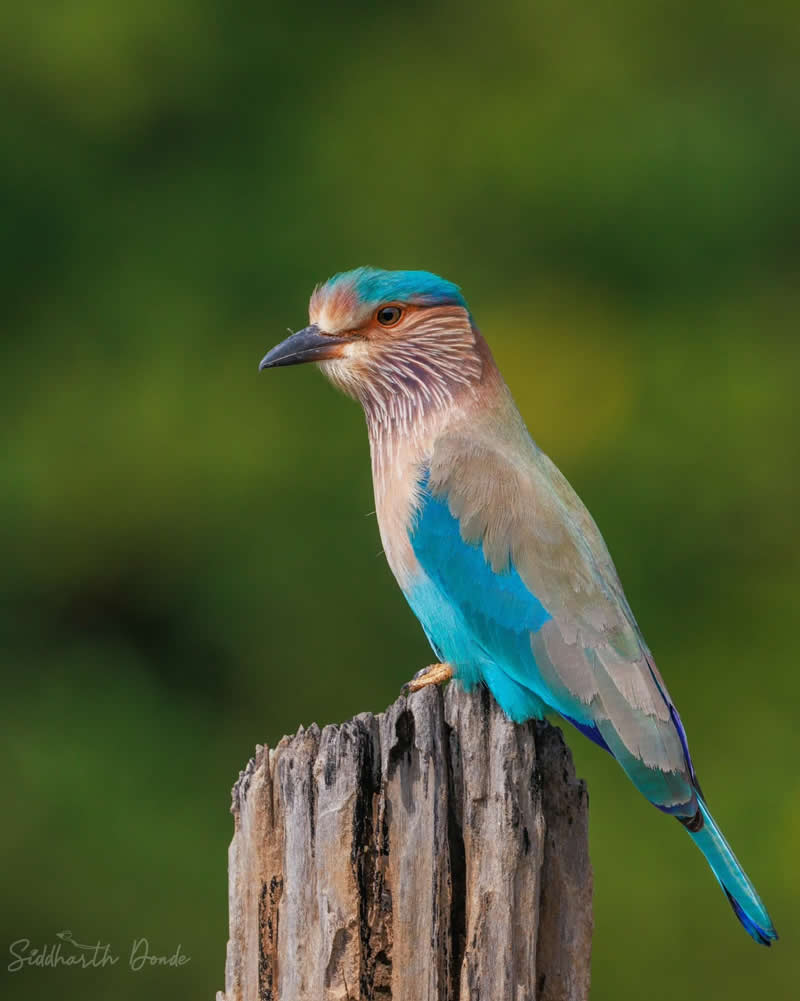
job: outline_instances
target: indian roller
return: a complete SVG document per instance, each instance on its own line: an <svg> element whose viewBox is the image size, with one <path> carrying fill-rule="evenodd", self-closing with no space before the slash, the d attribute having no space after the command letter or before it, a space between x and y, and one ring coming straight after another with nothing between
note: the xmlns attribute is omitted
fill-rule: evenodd
<svg viewBox="0 0 800 1001"><path fill-rule="evenodd" d="M362 404L368 428L377 517L385 556L439 661L409 682L410 691L456 678L468 688L483 682L511 720L521 722L553 711L614 757L640 792L661 811L677 818L703 853L743 927L764 946L778 937L765 907L711 815L698 782L681 719L626 599L615 567L595 521L560 471L533 441L458 286L427 271L389 271L364 267L336 275L315 289L309 303L309 324L273 348L260 362L260 370L315 361L333 384Z"/></svg>

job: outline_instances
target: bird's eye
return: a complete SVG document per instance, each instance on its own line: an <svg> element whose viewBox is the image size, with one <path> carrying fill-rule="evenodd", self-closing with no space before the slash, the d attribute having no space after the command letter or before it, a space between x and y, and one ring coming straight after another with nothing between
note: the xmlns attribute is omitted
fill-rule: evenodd
<svg viewBox="0 0 800 1001"><path fill-rule="evenodd" d="M399 306L383 306L377 312L376 317L378 322L383 326L389 327L397 324L403 315L403 311Z"/></svg>

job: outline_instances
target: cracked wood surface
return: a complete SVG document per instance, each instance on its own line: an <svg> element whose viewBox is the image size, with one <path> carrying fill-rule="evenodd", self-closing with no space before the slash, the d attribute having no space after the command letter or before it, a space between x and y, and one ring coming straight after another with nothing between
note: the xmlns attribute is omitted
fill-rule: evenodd
<svg viewBox="0 0 800 1001"><path fill-rule="evenodd" d="M381 715L362 714L343 724L302 729L272 749L259 747L233 790L234 837L229 850L230 939L228 943L224 991L216 1001L537 1001L584 1001L588 998L592 919L592 876L588 853L588 803L584 784L576 780L572 761L559 731L545 723L512 724L482 688L469 693L452 684L400 698Z"/></svg>

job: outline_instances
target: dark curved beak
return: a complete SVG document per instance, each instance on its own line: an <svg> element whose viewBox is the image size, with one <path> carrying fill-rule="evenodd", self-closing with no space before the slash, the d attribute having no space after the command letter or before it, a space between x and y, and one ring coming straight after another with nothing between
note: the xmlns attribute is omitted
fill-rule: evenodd
<svg viewBox="0 0 800 1001"><path fill-rule="evenodd" d="M293 334L269 351L259 364L259 371L269 368L323 360L337 356L341 345L349 342L352 338L322 333L316 325L311 325Z"/></svg>

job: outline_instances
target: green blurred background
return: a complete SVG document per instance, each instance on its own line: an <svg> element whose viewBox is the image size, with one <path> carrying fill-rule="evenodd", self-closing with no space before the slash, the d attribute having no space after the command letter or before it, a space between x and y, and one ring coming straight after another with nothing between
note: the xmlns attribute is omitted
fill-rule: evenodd
<svg viewBox="0 0 800 1001"><path fill-rule="evenodd" d="M318 5L76 0L59 5L6 4L0 13L2 280L0 527L2 660L2 942L53 943L62 928L82 942L108 942L124 959L111 970L4 970L4 998L210 998L224 981L229 787L254 748L304 724L381 710L431 654L379 553L362 414L308 368L257 375L262 353L305 318L310 288L333 272L362 264L432 269L460 283L536 438L575 484L605 532L633 606L681 710L713 809L771 909L783 942L762 950L745 937L690 839L640 799L611 760L570 730L566 735L589 785L596 892L593 999L797 997L800 805L796 719L800 477L796 395L800 365L800 14L794 0L720 6L708 0L561 4ZM180 945L192 961L179 970L128 971L124 956L141 935L162 955Z"/></svg>

